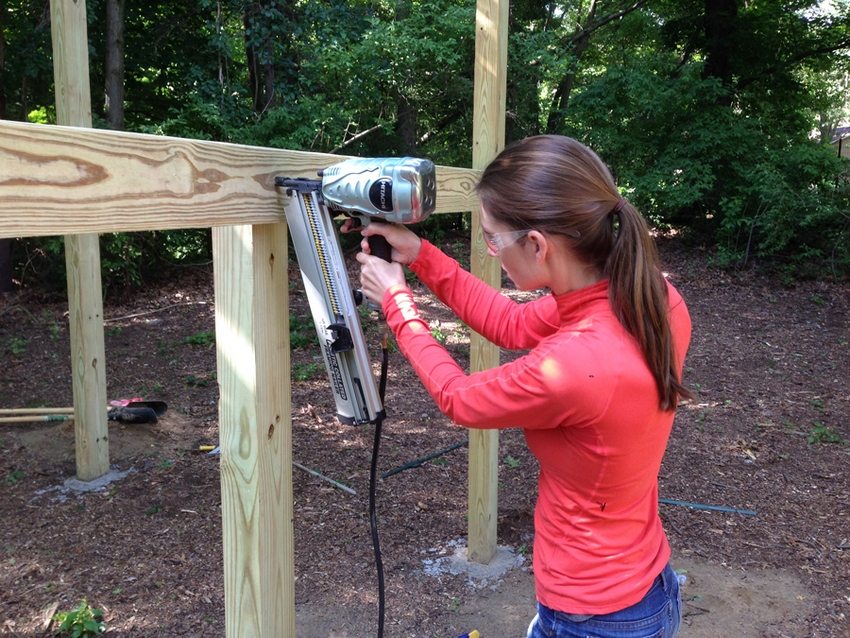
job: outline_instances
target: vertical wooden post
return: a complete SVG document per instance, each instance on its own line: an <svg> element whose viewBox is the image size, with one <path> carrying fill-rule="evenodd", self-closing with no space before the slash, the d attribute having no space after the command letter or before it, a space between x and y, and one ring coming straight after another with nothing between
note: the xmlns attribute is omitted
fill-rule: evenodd
<svg viewBox="0 0 850 638"><path fill-rule="evenodd" d="M97 234L65 236L73 395L75 411L76 466L78 479L86 481L99 477L109 470L108 429L105 407L107 403L105 369L105 352L99 242ZM86 0L51 0L50 5L57 123L61 125L88 127L92 125L86 13Z"/></svg>
<svg viewBox="0 0 850 638"><path fill-rule="evenodd" d="M483 169L501 151L505 143L505 107L509 0L477 0L474 91L473 150L473 169ZM498 476L498 430L469 430L468 558L473 561L487 564L495 553L497 540ZM474 274L496 287L500 286L501 271L498 260L490 258L487 254L479 224L480 210L473 210L472 217L471 268ZM499 349L474 332L471 338L471 370L478 371L499 365Z"/></svg>
<svg viewBox="0 0 850 638"><path fill-rule="evenodd" d="M220 390L219 423L224 561L226 637L295 637L295 627L291 415L287 251L287 232L285 223L261 225L213 228L213 242L216 318L217 365Z"/></svg>

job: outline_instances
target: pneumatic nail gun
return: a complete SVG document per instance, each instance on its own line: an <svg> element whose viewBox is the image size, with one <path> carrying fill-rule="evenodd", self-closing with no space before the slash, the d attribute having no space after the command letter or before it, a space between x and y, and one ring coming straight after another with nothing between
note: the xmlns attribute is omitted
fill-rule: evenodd
<svg viewBox="0 0 850 638"><path fill-rule="evenodd" d="M378 221L407 224L422 221L434 211L436 196L435 165L427 159L403 158L348 159L319 171L319 179L277 177L276 182L290 197L285 207L286 217L340 421L350 424L374 423L385 415L383 405L371 368L364 336L356 307L359 301L350 284L333 218L340 213L355 218L363 225ZM373 235L369 240L372 253L390 261L390 248L383 237Z"/></svg>

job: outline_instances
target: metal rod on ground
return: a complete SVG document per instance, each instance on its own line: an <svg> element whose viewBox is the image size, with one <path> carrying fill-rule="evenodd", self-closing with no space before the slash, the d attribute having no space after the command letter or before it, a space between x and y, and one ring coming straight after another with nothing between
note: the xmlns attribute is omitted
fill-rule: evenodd
<svg viewBox="0 0 850 638"><path fill-rule="evenodd" d="M41 414L42 415L18 416L6 416L0 417L0 423L25 423L48 422L52 422L69 421L74 419L73 414L51 414L47 415Z"/></svg>
<svg viewBox="0 0 850 638"><path fill-rule="evenodd" d="M419 466L428 461L439 457L449 452L464 446L468 445L468 441L463 441L453 445L422 457L415 459L382 474L380 478L384 479L408 469L411 469Z"/></svg>
<svg viewBox="0 0 850 638"><path fill-rule="evenodd" d="M56 414L71 414L75 411L73 407L59 407L57 408L0 408L0 416L7 416L28 415L35 414L39 415Z"/></svg>
<svg viewBox="0 0 850 638"><path fill-rule="evenodd" d="M748 516L756 516L757 512L753 510L734 508L723 506L688 502L664 498L659 498L659 502L670 505L687 507L692 509L723 512L728 513L733 513Z"/></svg>
<svg viewBox="0 0 850 638"><path fill-rule="evenodd" d="M326 481L338 488L350 494L355 495L357 494L355 490L339 482L320 473L297 462L293 461L292 465L316 477Z"/></svg>

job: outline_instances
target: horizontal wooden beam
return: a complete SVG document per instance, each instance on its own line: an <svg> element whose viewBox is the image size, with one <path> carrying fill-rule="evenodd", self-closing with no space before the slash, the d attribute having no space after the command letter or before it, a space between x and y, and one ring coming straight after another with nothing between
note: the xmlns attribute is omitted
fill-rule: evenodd
<svg viewBox="0 0 850 638"><path fill-rule="evenodd" d="M283 217L282 194L274 185L275 176L315 177L318 169L343 160L343 156L104 130L0 121L0 238L190 228L279 222ZM480 172L471 169L437 166L437 213L470 211L478 205L474 187Z"/></svg>

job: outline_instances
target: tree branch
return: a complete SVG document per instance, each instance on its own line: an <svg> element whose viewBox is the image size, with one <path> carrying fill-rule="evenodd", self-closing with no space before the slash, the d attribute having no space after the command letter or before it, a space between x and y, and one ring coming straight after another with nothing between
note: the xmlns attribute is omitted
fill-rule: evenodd
<svg viewBox="0 0 850 638"><path fill-rule="evenodd" d="M350 138L330 151L329 152L330 154L334 154L353 143L360 140L367 135L377 130L381 129L385 125L381 124L378 124L372 127L354 135Z"/></svg>
<svg viewBox="0 0 850 638"><path fill-rule="evenodd" d="M736 85L736 90L741 90L758 81L764 79L773 75L781 69L797 65L808 59L830 54L843 49L850 49L850 36L849 36L832 45L827 45L799 52L780 63L764 68L760 74L741 78Z"/></svg>

